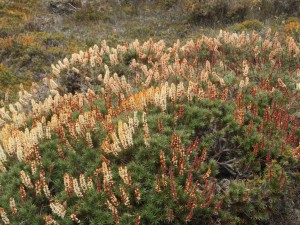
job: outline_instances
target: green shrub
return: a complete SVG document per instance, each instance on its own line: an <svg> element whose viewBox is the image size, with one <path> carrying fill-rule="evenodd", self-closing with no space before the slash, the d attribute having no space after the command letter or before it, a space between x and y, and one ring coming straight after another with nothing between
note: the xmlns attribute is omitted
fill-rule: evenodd
<svg viewBox="0 0 300 225"><path fill-rule="evenodd" d="M288 18L284 21L286 25L287 24L293 22L300 22L300 18L298 17L290 17Z"/></svg>
<svg viewBox="0 0 300 225"><path fill-rule="evenodd" d="M12 68L8 68L6 67L2 64L0 64L0 100L5 98L4 97L6 92L9 88L9 99L11 100L15 99L15 98L17 94L18 85L23 82L27 82L25 81L31 78L29 77L24 76L22 77L16 77L12 70Z"/></svg>
<svg viewBox="0 0 300 225"><path fill-rule="evenodd" d="M260 1L255 1L255 3L253 3L253 13L261 18L268 18L271 16L289 15L289 16L293 15L295 16L299 15L300 1L298 0L283 0L285 1L279 0L258 0Z"/></svg>
<svg viewBox="0 0 300 225"><path fill-rule="evenodd" d="M292 15L297 16L300 12L300 0L288 0L284 1L280 0L244 0L240 1L234 0L214 0L210 1L202 0L183 0L184 4L186 5L187 11L195 21L203 20L207 22L215 22L217 21L225 23L242 21L246 18L257 18L265 19L273 16L288 15Z"/></svg>
<svg viewBox="0 0 300 225"><path fill-rule="evenodd" d="M108 21L110 18L110 16L108 12L104 10L99 10L97 6L90 4L81 8L75 13L75 17L77 21L95 21L99 20Z"/></svg>
<svg viewBox="0 0 300 225"><path fill-rule="evenodd" d="M259 31L263 28L263 23L258 20L247 20L241 23L237 23L235 24L231 27L235 32L250 31L254 30Z"/></svg>
<svg viewBox="0 0 300 225"><path fill-rule="evenodd" d="M300 40L300 22L290 22L286 24L284 28L285 32L289 35L296 39L296 40Z"/></svg>
<svg viewBox="0 0 300 225"><path fill-rule="evenodd" d="M168 9L174 6L178 1L179 0L160 0L161 3L164 8Z"/></svg>
<svg viewBox="0 0 300 225"><path fill-rule="evenodd" d="M300 93L294 88L299 79L296 72L300 58L292 39L284 40L283 36L278 38L278 45L262 46L274 37L264 38L256 33L251 36L231 34L224 31L216 38L204 36L195 41L190 41L183 45L178 42L169 48L163 41L155 42L151 39L143 44L137 42L111 47L104 41L84 52L76 53L52 66L53 78L46 87L46 93L53 95L43 102L35 105L29 97L21 102L28 111L24 116L9 122L6 114L1 109L1 116L5 116L4 127L0 130L1 152L0 177L1 191L0 198L2 218L5 211L12 224L42 224L51 218L61 224L74 224L74 215L84 224L122 225L145 224L170 224L209 225L219 223L226 225L245 224L265 224L273 215L289 211L278 207L284 198L298 199L297 186L299 179L297 172L300 156L298 125L300 121L294 116L299 110ZM27 61L35 55L45 56L35 48L25 48ZM10 84L14 77L4 68L4 73ZM11 116L16 115L11 105L6 105L12 112ZM11 200L12 196L16 204L15 211ZM249 27L249 21L243 24Z"/></svg>
<svg viewBox="0 0 300 225"><path fill-rule="evenodd" d="M0 64L0 81L1 85L8 87L8 86L13 84L16 81L14 81L12 73L7 69L4 65Z"/></svg>
<svg viewBox="0 0 300 225"><path fill-rule="evenodd" d="M188 12L191 16L194 21L203 20L209 22L214 22L218 21L222 23L232 22L239 21L243 20L246 16L249 9L249 0L236 1L238 0L225 0L227 1L219 0L208 1L202 0L184 0L187 7Z"/></svg>

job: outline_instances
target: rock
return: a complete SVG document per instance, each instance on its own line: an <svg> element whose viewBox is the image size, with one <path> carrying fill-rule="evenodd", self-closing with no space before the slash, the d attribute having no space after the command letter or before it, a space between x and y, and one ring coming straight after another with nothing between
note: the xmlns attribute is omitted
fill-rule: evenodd
<svg viewBox="0 0 300 225"><path fill-rule="evenodd" d="M69 14L74 12L80 8L82 4L81 0L50 0L49 3L49 10L55 13L62 14Z"/></svg>

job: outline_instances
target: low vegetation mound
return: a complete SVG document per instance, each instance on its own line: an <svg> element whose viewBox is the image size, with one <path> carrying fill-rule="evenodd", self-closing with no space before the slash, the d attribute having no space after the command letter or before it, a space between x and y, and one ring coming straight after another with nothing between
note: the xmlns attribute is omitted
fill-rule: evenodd
<svg viewBox="0 0 300 225"><path fill-rule="evenodd" d="M104 41L98 46L76 53L52 66L53 77L44 79L43 87L33 85L31 91L27 91L20 85L19 100L15 103L7 103L0 110L0 213L3 224L205 224L262 224L280 214L294 215L294 210L281 202L299 199L300 109L300 52L299 45L290 37L282 37L269 31L263 37L257 33L236 35L221 31L216 38L204 36L183 44L178 41L169 47L162 41L141 43L137 40L127 45L111 47Z"/></svg>

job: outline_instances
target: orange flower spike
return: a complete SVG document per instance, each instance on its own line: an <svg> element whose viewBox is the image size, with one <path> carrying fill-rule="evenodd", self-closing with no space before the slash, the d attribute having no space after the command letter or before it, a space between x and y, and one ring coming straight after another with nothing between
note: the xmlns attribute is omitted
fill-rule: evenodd
<svg viewBox="0 0 300 225"><path fill-rule="evenodd" d="M20 189L20 193L22 202L25 202L26 200L26 192L23 184L22 186L21 184Z"/></svg>
<svg viewBox="0 0 300 225"><path fill-rule="evenodd" d="M63 151L61 147L62 146L58 146L57 150L59 157L65 161L66 159Z"/></svg>
<svg viewBox="0 0 300 225"><path fill-rule="evenodd" d="M208 178L209 178L209 177L211 173L211 169L209 167L207 171L203 176L202 179L205 180Z"/></svg>

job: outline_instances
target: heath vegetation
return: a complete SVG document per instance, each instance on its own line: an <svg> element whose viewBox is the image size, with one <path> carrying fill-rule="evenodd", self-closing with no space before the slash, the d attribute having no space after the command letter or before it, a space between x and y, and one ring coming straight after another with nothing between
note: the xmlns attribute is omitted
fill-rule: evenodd
<svg viewBox="0 0 300 225"><path fill-rule="evenodd" d="M212 224L298 224L300 220L299 212L300 152L300 81L299 10L297 0L281 1L274 0L212 1L189 0L147 1L86 1L64 0L32 1L5 1L0 4L1 25L0 34L0 224L122 224L188 224L193 225Z"/></svg>

